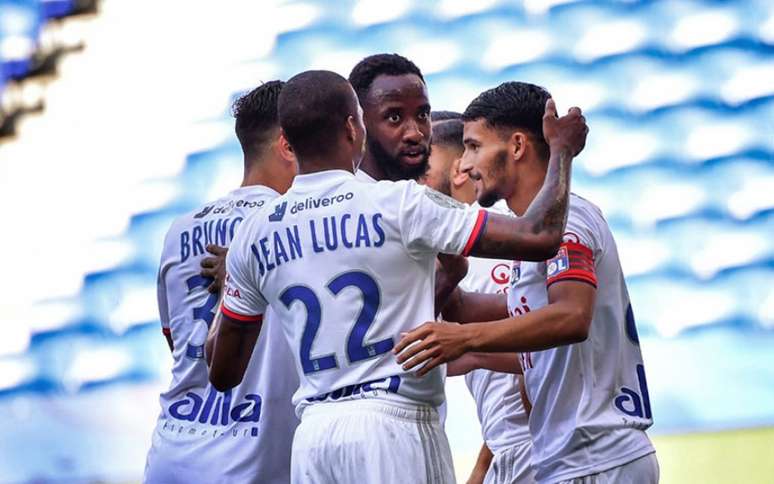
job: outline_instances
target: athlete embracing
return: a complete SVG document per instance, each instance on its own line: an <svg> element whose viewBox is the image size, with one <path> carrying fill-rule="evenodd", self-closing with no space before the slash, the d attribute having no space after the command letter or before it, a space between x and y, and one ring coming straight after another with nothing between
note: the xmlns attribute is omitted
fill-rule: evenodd
<svg viewBox="0 0 774 484"><path fill-rule="evenodd" d="M390 353L403 333L420 321L434 318L434 278L436 257L440 253L541 261L555 254L564 232L571 160L584 146L587 128L579 111L557 119L552 101L546 102L545 131L552 144L544 185L522 217L515 218L474 209L412 181L364 183L353 175L361 160L366 140L359 101L347 80L329 71L306 71L287 81L278 102L280 126L298 160L299 173L287 193L269 203L245 222L228 251L225 295L213 347L210 381L222 392L242 382L263 324L280 326L292 351L301 384L293 399L301 420L293 441L291 483L401 483L408 478L416 482L454 483L450 452L436 409L443 400L443 374L436 370L422 377L401 368ZM263 322L268 307L277 315L272 321ZM405 152L408 160L419 153ZM304 201L315 200L310 210Z"/></svg>

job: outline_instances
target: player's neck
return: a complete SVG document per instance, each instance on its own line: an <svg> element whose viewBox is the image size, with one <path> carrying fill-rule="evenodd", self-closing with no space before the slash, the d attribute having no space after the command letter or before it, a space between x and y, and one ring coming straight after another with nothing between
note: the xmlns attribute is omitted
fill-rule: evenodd
<svg viewBox="0 0 774 484"><path fill-rule="evenodd" d="M367 149L362 159L362 161L358 169L362 170L374 179L374 180L379 181L388 179L387 175L382 169L376 161L371 152Z"/></svg>
<svg viewBox="0 0 774 484"><path fill-rule="evenodd" d="M286 191L287 187L282 186L278 178L281 177L272 176L271 167L274 165L273 160L263 159L265 160L245 160L245 168L241 187L256 186L265 186L274 190L279 193Z"/></svg>
<svg viewBox="0 0 774 484"><path fill-rule="evenodd" d="M299 158L299 174L302 175L334 170L341 170L353 173L353 167L352 160L345 157L338 159L333 159L328 157L322 158L315 158L309 157L304 159Z"/></svg>
<svg viewBox="0 0 774 484"><path fill-rule="evenodd" d="M518 216L523 216L526 211L542 187L545 180L546 172L546 166L540 163L531 163L531 165L520 174L518 178L518 184L512 195L506 199L507 203L510 210Z"/></svg>
<svg viewBox="0 0 774 484"><path fill-rule="evenodd" d="M469 205L476 201L476 196L475 189L471 186L469 184L465 184L462 188L456 188L452 183L450 190L450 196L456 200L465 203Z"/></svg>

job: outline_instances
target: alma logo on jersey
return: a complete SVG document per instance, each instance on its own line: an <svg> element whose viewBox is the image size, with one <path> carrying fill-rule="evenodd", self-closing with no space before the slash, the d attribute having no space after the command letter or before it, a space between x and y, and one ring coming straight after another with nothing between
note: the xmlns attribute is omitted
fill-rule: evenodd
<svg viewBox="0 0 774 484"><path fill-rule="evenodd" d="M258 394L248 394L244 396L244 401L232 407L232 390L221 393L210 387L206 399L192 392L187 392L185 398L173 402L168 409L169 415L178 420L205 424L226 426L233 422L247 422L256 423L260 420L262 400Z"/></svg>
<svg viewBox="0 0 774 484"><path fill-rule="evenodd" d="M633 417L643 418L648 420L652 419L652 414L648 388L645 376L644 367L642 364L636 364L636 370L639 389L639 393L635 390L625 387L621 387L621 393L614 399L614 404L617 409L627 415Z"/></svg>

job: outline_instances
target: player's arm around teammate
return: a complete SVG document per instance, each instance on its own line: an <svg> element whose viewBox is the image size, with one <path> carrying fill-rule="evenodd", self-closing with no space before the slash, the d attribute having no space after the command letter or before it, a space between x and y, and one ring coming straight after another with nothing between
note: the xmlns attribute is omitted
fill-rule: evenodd
<svg viewBox="0 0 774 484"><path fill-rule="evenodd" d="M523 352L538 351L558 346L582 342L587 338L597 289L589 283L571 280L564 280L551 285L548 289L548 305L520 316L496 321L461 325L456 324L428 322L405 335L394 349L403 368L409 370L426 363L418 372L421 376L438 365L458 358L469 351L498 352Z"/></svg>

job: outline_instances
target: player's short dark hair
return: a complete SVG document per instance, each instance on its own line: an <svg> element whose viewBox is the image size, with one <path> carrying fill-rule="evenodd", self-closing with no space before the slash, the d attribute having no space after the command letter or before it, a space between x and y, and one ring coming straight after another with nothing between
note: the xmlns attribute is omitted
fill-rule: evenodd
<svg viewBox="0 0 774 484"><path fill-rule="evenodd" d="M515 129L520 128L532 135L539 153L546 160L549 154L549 149L542 132L542 119L544 114L546 101L552 96L547 90L537 85L521 82L506 82L492 89L483 92L470 103L463 114L462 119L466 121L472 121L480 119L486 120L487 124L495 128Z"/></svg>
<svg viewBox="0 0 774 484"><path fill-rule="evenodd" d="M462 114L454 111L442 110L444 111L431 111L431 121L433 122L449 120L458 119L462 118Z"/></svg>
<svg viewBox="0 0 774 484"><path fill-rule="evenodd" d="M349 84L345 78L331 71L311 70L300 73L287 81L279 97L278 104L279 122L287 140L294 150L299 159L310 156L318 156L330 153L334 147L337 136L344 127L348 116L357 116L357 102Z"/></svg>
<svg viewBox="0 0 774 484"><path fill-rule="evenodd" d="M409 74L417 75L424 82L424 78L420 70L413 62L406 58L394 53L392 54L378 54L367 57L356 64L349 75L349 81L356 93L359 99L361 104L376 77L380 75L388 75L393 76Z"/></svg>
<svg viewBox="0 0 774 484"><path fill-rule="evenodd" d="M464 124L461 119L455 119L454 118L432 123L433 132L432 137L432 143L436 145L443 146L460 151L464 151L463 138L463 132Z"/></svg>
<svg viewBox="0 0 774 484"><path fill-rule="evenodd" d="M285 82L274 80L265 83L238 98L232 105L232 114L235 119L235 132L245 154L256 154L270 138L272 129L279 126L278 120L277 101Z"/></svg>

